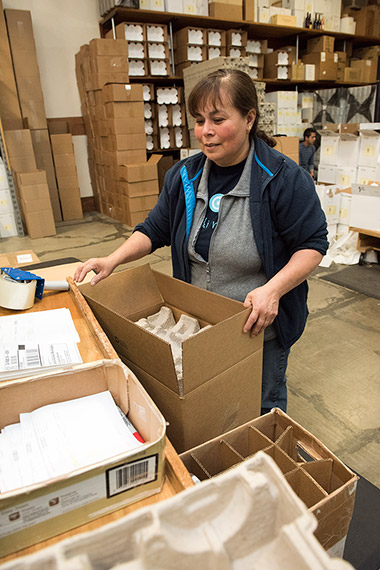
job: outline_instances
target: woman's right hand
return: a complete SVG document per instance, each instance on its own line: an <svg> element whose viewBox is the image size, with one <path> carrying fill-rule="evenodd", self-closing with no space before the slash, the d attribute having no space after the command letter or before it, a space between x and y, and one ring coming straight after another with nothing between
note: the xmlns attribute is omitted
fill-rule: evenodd
<svg viewBox="0 0 380 570"><path fill-rule="evenodd" d="M94 271L96 274L91 280L91 285L95 285L103 279L109 276L115 268L115 264L111 261L109 257L105 257L103 258L91 258L85 262L80 264L76 269L73 278L76 283L81 283L85 277L90 271Z"/></svg>

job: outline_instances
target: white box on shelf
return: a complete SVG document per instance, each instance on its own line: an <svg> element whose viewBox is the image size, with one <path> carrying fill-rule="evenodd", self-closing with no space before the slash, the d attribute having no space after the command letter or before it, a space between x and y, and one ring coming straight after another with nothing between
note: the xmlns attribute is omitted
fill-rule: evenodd
<svg viewBox="0 0 380 570"><path fill-rule="evenodd" d="M338 166L350 166L358 164L359 147L360 141L359 137L354 135L345 134L340 136L339 146L338 153Z"/></svg>
<svg viewBox="0 0 380 570"><path fill-rule="evenodd" d="M13 214L13 207L11 195L9 189L0 189L0 215L7 214Z"/></svg>
<svg viewBox="0 0 380 570"><path fill-rule="evenodd" d="M339 146L340 138L338 134L328 134L321 132L321 136L320 164L327 165L333 165L337 166L338 162Z"/></svg>
<svg viewBox="0 0 380 570"><path fill-rule="evenodd" d="M357 181L356 179L357 184L366 185L376 182L380 183L380 164L376 167L362 166L358 166L357 173Z"/></svg>
<svg viewBox="0 0 380 570"><path fill-rule="evenodd" d="M318 169L318 182L324 183L327 184L335 184L336 182L337 174L336 169L337 171L337 166L335 165L321 164L320 162Z"/></svg>
<svg viewBox="0 0 380 570"><path fill-rule="evenodd" d="M0 189L2 189L4 190L9 188L8 180L7 175L6 168L0 157Z"/></svg>
<svg viewBox="0 0 380 570"><path fill-rule="evenodd" d="M6 214L0 215L0 237L4 238L5 237L9 237L16 236L17 234L17 229L15 221L14 214L12 213L8 213Z"/></svg>
<svg viewBox="0 0 380 570"><path fill-rule="evenodd" d="M305 80L306 81L315 81L315 64L304 64Z"/></svg>
<svg viewBox="0 0 380 570"><path fill-rule="evenodd" d="M340 199L339 220L339 225L349 225L350 213L352 197L352 194L343 192L340 193L341 201Z"/></svg>
<svg viewBox="0 0 380 570"><path fill-rule="evenodd" d="M361 229L380 232L380 187L378 186L353 184L352 189L352 196L350 216L350 226Z"/></svg>
<svg viewBox="0 0 380 570"><path fill-rule="evenodd" d="M356 183L357 175L357 167L338 166L336 170L337 171L336 182L337 186L343 189L351 188L352 184Z"/></svg>
<svg viewBox="0 0 380 570"><path fill-rule="evenodd" d="M360 138L360 146L358 162L359 166L364 166L375 167L379 164L380 150L380 135L374 131L373 134L366 132L361 133Z"/></svg>

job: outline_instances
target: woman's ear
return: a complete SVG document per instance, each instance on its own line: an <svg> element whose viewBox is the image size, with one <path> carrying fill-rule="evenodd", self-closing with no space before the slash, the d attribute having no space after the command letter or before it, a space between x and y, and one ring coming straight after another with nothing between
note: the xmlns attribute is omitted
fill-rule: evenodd
<svg viewBox="0 0 380 570"><path fill-rule="evenodd" d="M252 109L248 112L247 117L247 131L249 132L252 128L256 118L256 110L254 109Z"/></svg>

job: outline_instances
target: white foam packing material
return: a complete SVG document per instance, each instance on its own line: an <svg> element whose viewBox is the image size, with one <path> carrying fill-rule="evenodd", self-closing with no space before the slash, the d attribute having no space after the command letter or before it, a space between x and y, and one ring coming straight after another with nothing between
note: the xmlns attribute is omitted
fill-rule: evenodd
<svg viewBox="0 0 380 570"><path fill-rule="evenodd" d="M164 33L164 28L161 26L148 25L147 28L147 41L159 42L163 42L165 38Z"/></svg>
<svg viewBox="0 0 380 570"><path fill-rule="evenodd" d="M144 76L145 74L145 64L144 60L129 60L129 75L132 76Z"/></svg>
<svg viewBox="0 0 380 570"><path fill-rule="evenodd" d="M156 97L158 105L159 104L174 104L179 102L178 99L178 92L177 88L173 87L169 87L165 88L157 88L156 93Z"/></svg>
<svg viewBox="0 0 380 570"><path fill-rule="evenodd" d="M158 110L158 126L161 127L168 127L169 121L168 110L167 105L159 105L157 106Z"/></svg>
<svg viewBox="0 0 380 570"><path fill-rule="evenodd" d="M209 30L208 35L208 44L209 46L213 46L220 47L221 45L221 32L217 31Z"/></svg>
<svg viewBox="0 0 380 570"><path fill-rule="evenodd" d="M153 121L151 120L145 120L145 134L148 135L152 135L153 133Z"/></svg>
<svg viewBox="0 0 380 570"><path fill-rule="evenodd" d="M339 559L330 558L313 535L318 522L291 488L272 458L261 450L254 456L215 478L205 481L166 500L135 511L116 521L97 529L67 539L33 554L4 564L1 570L94 570L100 568L104 570L165 570L177 568L184 570L347 570L353 568L349 563Z"/></svg>
<svg viewBox="0 0 380 570"><path fill-rule="evenodd" d="M150 86L146 84L147 85L143 85L143 98L144 102L151 101L151 93Z"/></svg>
<svg viewBox="0 0 380 570"><path fill-rule="evenodd" d="M151 74L153 76L158 75L163 76L167 76L168 74L167 66L166 64L166 60L150 60L150 64Z"/></svg>
<svg viewBox="0 0 380 570"><path fill-rule="evenodd" d="M165 48L165 44L161 43L148 43L148 57L154 59L165 59L166 55Z"/></svg>
<svg viewBox="0 0 380 570"><path fill-rule="evenodd" d="M170 344L175 368L179 385L183 385L182 360L182 343L195 334L210 327L204 327L202 330L199 323L195 318L182 314L177 324L172 311L170 308L163 306L160 311L150 316L138 320L135 324L166 341Z"/></svg>
<svg viewBox="0 0 380 570"><path fill-rule="evenodd" d="M124 27L124 31L125 39L131 41L144 41L143 27L142 25L134 24L125 24Z"/></svg>
<svg viewBox="0 0 380 570"><path fill-rule="evenodd" d="M182 120L182 113L181 106L178 104L172 106L172 123L174 127L178 127L182 126L183 121Z"/></svg>
<svg viewBox="0 0 380 570"><path fill-rule="evenodd" d="M221 57L221 48L219 47L209 47L208 54L209 57L208 58L209 60L214 59L218 57Z"/></svg>
<svg viewBox="0 0 380 570"><path fill-rule="evenodd" d="M128 42L128 57L132 59L144 59L145 56L144 47L143 43L133 42Z"/></svg>

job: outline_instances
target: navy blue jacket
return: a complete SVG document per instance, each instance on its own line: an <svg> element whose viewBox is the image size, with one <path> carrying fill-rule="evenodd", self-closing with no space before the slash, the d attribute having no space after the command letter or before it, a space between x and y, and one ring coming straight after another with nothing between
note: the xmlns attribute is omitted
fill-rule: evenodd
<svg viewBox="0 0 380 570"><path fill-rule="evenodd" d="M311 177L293 161L270 147L262 139L255 138L255 154L252 164L250 198L252 225L259 254L268 280L284 267L295 252L302 249L313 249L324 255L328 247L326 220ZM166 174L163 188L156 205L144 222L135 228L149 237L152 243L152 252L160 247L171 245L173 276L187 282L191 282L191 274L188 256L188 239L195 206L196 194L206 156L201 152L175 164ZM275 324L279 341L284 348L289 348L301 335L304 329L308 313L307 304L308 285L305 281L281 298Z"/></svg>

